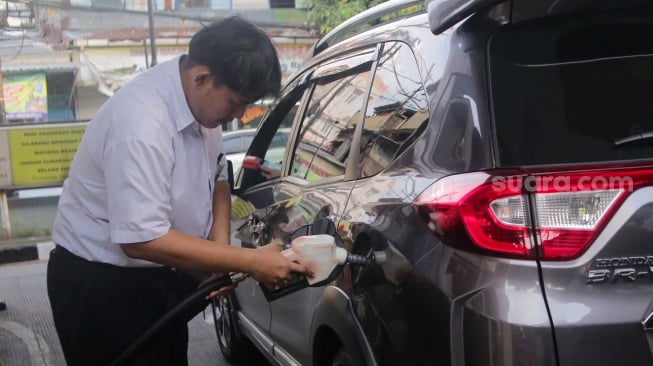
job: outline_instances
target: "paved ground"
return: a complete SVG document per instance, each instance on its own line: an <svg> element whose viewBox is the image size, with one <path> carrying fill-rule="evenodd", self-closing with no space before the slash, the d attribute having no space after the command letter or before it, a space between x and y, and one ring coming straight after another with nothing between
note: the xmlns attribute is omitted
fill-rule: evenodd
<svg viewBox="0 0 653 366"><path fill-rule="evenodd" d="M46 260L27 261L0 265L0 301L6 302L8 310L0 311L0 366L61 366L65 364L51 317L45 282ZM207 308L205 320L200 314L190 322L189 366L226 366L230 364L223 359L218 347L213 325L213 318Z"/></svg>

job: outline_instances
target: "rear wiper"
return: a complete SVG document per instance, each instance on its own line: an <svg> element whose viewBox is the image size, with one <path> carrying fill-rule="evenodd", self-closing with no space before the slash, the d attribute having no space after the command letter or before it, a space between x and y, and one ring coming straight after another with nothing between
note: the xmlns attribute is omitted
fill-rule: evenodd
<svg viewBox="0 0 653 366"><path fill-rule="evenodd" d="M625 147L624 144L629 146L634 145L642 145L646 142L653 140L653 131L648 131L648 132L632 135L628 137L618 140L613 143L613 147L617 148L620 147ZM636 146L631 146L634 147Z"/></svg>

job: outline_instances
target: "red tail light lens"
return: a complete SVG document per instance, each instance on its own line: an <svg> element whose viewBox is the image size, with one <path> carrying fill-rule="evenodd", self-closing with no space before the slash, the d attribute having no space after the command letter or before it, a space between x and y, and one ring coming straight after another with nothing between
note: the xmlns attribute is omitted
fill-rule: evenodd
<svg viewBox="0 0 653 366"><path fill-rule="evenodd" d="M540 257L545 260L568 260L579 256L591 243L620 204L630 192L643 185L651 185L653 170L645 169L632 169L549 174L545 173L529 174L513 171L500 171L478 172L449 176L439 180L419 195L414 203L418 211L433 232L445 243L465 250L479 252L491 255L525 259L536 259L538 247Z"/></svg>
<svg viewBox="0 0 653 366"><path fill-rule="evenodd" d="M448 176L439 180L420 194L414 202L420 214L426 221L430 229L447 244L467 250L511 257L534 258L533 247L528 229L529 225L524 204L525 200L520 189L522 180L521 176L512 174L505 183L496 188L492 175L482 172ZM501 216L503 220L498 219L497 214Z"/></svg>

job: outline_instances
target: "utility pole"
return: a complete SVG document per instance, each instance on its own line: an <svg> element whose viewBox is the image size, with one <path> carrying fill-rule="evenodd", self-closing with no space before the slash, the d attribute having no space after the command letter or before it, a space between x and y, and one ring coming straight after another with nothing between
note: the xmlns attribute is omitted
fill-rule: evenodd
<svg viewBox="0 0 653 366"><path fill-rule="evenodd" d="M145 64L146 68L149 68L150 63L149 62L148 52L147 47L147 43L146 39L143 39L142 41L143 49L145 57Z"/></svg>
<svg viewBox="0 0 653 366"><path fill-rule="evenodd" d="M154 8L153 2L156 0L147 0L148 19L149 33L150 38L151 58L151 66L157 65L157 54L155 42L154 24L153 17L153 6Z"/></svg>

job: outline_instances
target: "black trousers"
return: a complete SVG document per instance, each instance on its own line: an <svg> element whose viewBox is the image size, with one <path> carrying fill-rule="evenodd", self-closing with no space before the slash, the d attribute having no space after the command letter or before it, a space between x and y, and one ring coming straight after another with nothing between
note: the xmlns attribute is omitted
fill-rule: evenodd
<svg viewBox="0 0 653 366"><path fill-rule="evenodd" d="M125 268L102 263L90 262L75 255L58 245L51 253L47 270L47 288L55 325L66 361L68 366L108 365L153 323L197 288L197 282L181 272L166 268ZM157 337L135 356L129 365L187 365L188 329L186 320L180 320Z"/></svg>

